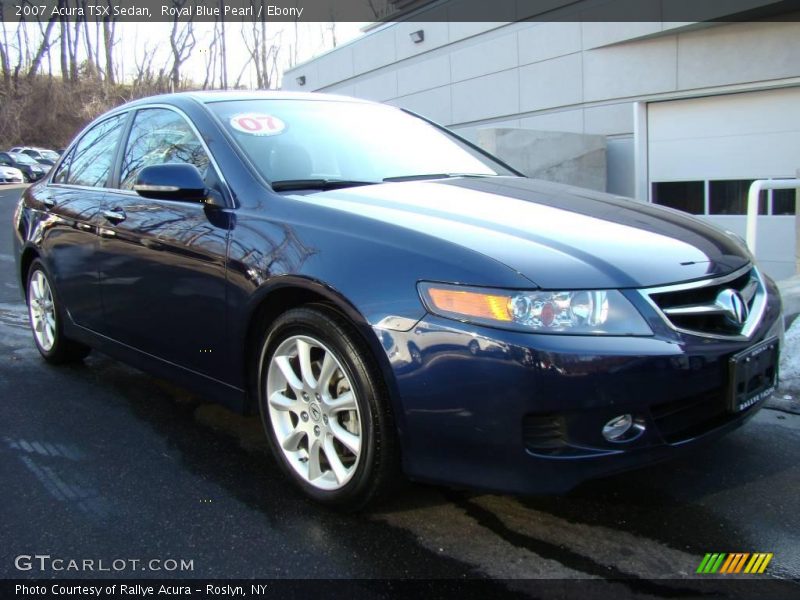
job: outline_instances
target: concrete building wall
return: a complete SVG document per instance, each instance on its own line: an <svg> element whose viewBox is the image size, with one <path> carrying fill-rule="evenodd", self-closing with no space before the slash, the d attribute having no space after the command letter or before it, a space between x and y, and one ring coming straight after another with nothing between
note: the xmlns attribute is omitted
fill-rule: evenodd
<svg viewBox="0 0 800 600"><path fill-rule="evenodd" d="M728 88L761 89L779 85L800 84L800 23L749 23L705 25L673 23L434 23L390 23L351 43L285 73L284 89L338 93L387 102L414 110L448 125L474 139L478 128L485 126L515 126L533 129L616 136L633 134L632 101L718 93ZM408 34L417 30L424 31L425 41L415 45ZM296 83L299 75L307 77L304 87Z"/></svg>
<svg viewBox="0 0 800 600"><path fill-rule="evenodd" d="M486 128L478 131L477 142L482 148L505 161L528 177L557 182L600 191L607 190L606 141L605 136L572 133L535 131L516 128Z"/></svg>

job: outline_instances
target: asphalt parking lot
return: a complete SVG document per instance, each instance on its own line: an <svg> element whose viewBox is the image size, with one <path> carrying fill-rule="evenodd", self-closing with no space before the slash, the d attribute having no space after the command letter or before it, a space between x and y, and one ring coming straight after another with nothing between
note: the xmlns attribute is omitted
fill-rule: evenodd
<svg viewBox="0 0 800 600"><path fill-rule="evenodd" d="M76 574L16 570L14 558L25 553L80 559L192 559L192 572L122 572L125 577L480 578L495 580L607 577L623 579L619 588L656 597L675 597L668 586L654 587L646 580L696 578L695 570L706 552L774 552L774 557L764 578L800 579L800 464L800 415L765 409L744 428L686 457L645 469L585 484L565 496L521 498L409 485L389 504L365 514L344 516L316 507L288 486L267 452L256 418L242 418L95 352L81 366L54 368L41 361L33 346L11 256L11 214L20 190L0 187L0 441L0 578L81 576ZM685 581L680 589L692 589L693 581Z"/></svg>

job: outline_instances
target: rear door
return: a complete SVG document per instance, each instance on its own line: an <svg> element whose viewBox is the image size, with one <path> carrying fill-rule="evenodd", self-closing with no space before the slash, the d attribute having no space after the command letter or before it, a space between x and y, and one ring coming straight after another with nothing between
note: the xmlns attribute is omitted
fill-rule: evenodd
<svg viewBox="0 0 800 600"><path fill-rule="evenodd" d="M115 154L127 116L123 114L108 118L92 126L82 137L60 164L49 185L37 188L34 198L38 201L44 214L38 225L41 245L47 265L55 281L58 294L72 321L81 326L95 330L99 329L102 321L102 309L96 252L105 194L111 177Z"/></svg>
<svg viewBox="0 0 800 600"><path fill-rule="evenodd" d="M135 113L123 150L116 189L108 193L100 239L99 258L104 314L104 329L110 337L144 352L211 377L224 380L228 358L224 350L226 327L226 253L228 238L228 216L224 211L196 203L142 198L133 189L137 174L143 167L163 163L185 162L193 164L204 174L208 188L215 188L225 197L220 178L203 143L185 116L169 108L142 108Z"/></svg>

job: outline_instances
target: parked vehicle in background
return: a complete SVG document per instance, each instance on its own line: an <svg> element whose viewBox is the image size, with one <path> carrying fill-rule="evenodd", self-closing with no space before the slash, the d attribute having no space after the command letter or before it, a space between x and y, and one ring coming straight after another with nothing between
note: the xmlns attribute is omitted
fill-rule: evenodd
<svg viewBox="0 0 800 600"><path fill-rule="evenodd" d="M41 179L50 169L50 167L39 163L31 157L24 153L6 152L0 152L0 166L8 166L16 168L22 172L26 182L32 182Z"/></svg>
<svg viewBox="0 0 800 600"><path fill-rule="evenodd" d="M49 363L82 360L92 347L243 411L260 411L265 434L280 466L307 495L325 503L356 509L390 489L402 472L416 480L516 493L564 492L584 480L662 460L738 427L755 415L776 387L783 323L780 294L737 237L681 212L575 187L529 179L449 131L395 107L326 95L234 92L176 94L138 100L103 115L78 136L46 180L25 190L14 216L14 254L37 349Z"/></svg>
<svg viewBox="0 0 800 600"><path fill-rule="evenodd" d="M38 162L52 167L58 159L60 155L58 152L49 149L34 147L13 147L8 152L25 154Z"/></svg>
<svg viewBox="0 0 800 600"><path fill-rule="evenodd" d="M13 167L7 166L0 166L0 184L23 183L24 179L23 173L18 169Z"/></svg>

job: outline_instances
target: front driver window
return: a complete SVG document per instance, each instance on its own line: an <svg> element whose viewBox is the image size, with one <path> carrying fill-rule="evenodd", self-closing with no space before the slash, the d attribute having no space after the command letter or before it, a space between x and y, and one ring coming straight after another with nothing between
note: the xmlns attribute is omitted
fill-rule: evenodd
<svg viewBox="0 0 800 600"><path fill-rule="evenodd" d="M120 180L120 188L132 190L139 171L144 167L157 164L172 163L189 163L195 165L204 178L208 172L209 159L201 143L184 118L173 111L165 109L144 109L137 112L131 129L121 167Z"/></svg>

